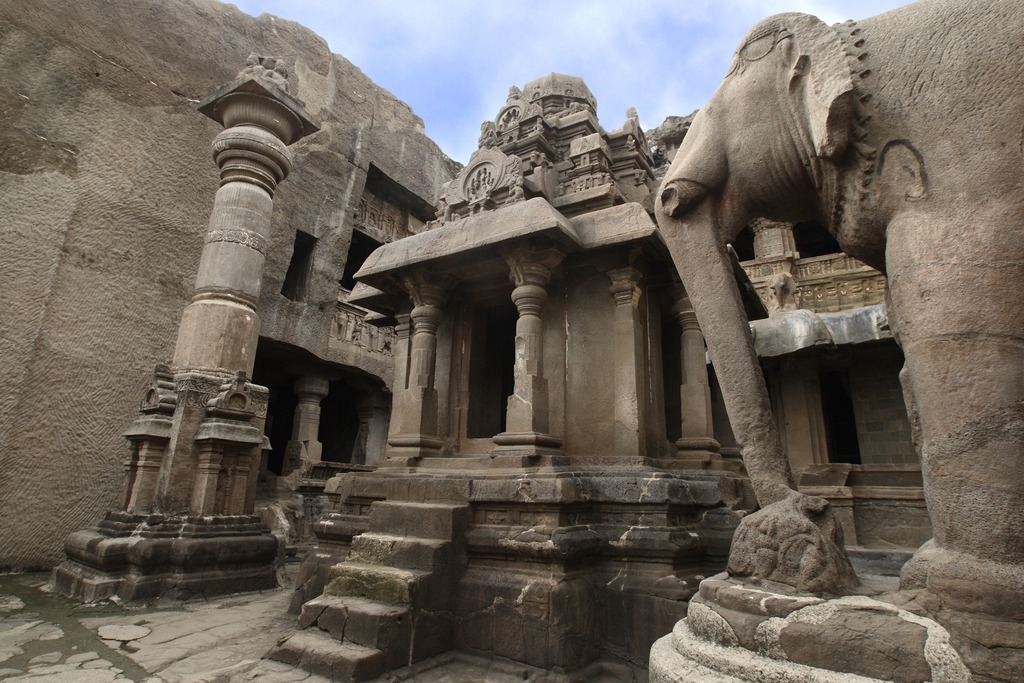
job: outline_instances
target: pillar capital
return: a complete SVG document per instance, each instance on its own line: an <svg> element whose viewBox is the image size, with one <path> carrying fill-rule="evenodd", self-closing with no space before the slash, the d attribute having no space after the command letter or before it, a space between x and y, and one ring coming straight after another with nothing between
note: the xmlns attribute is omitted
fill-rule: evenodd
<svg viewBox="0 0 1024 683"><path fill-rule="evenodd" d="M453 279L449 276L443 276L433 275L421 270L402 274L400 284L408 294L415 308L428 306L440 309L447 299L448 292L455 284Z"/></svg>
<svg viewBox="0 0 1024 683"><path fill-rule="evenodd" d="M611 281L609 290L618 306L636 306L639 301L640 293L639 282L643 277L642 272L632 266L608 270L606 274Z"/></svg>
<svg viewBox="0 0 1024 683"><path fill-rule="evenodd" d="M680 287L680 292L677 297L671 308L672 313L675 315L684 332L695 331L700 333L700 328L697 322L697 318L691 301L684 291Z"/></svg>
<svg viewBox="0 0 1024 683"><path fill-rule="evenodd" d="M308 396L312 399L320 400L326 397L329 392L329 381L325 378L313 375L305 375L296 379L293 386L294 393L298 396Z"/></svg>
<svg viewBox="0 0 1024 683"><path fill-rule="evenodd" d="M552 269L556 267L565 256L564 252L551 247L536 247L531 245L523 244L505 247L502 251L502 255L505 259L510 269L510 280L518 287L526 285L546 286L550 280Z"/></svg>

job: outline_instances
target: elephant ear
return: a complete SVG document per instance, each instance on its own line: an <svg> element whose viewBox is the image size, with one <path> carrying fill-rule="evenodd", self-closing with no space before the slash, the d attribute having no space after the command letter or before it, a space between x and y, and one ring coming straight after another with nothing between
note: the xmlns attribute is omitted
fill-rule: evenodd
<svg viewBox="0 0 1024 683"><path fill-rule="evenodd" d="M794 61L789 89L795 94L802 92L802 103L817 156L823 158L837 158L847 147L854 107L854 84L844 45L837 32L813 15L792 14L791 27L794 38Z"/></svg>

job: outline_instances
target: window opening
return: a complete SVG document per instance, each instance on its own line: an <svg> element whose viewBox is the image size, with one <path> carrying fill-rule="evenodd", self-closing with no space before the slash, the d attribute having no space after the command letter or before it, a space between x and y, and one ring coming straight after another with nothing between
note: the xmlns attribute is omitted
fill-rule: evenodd
<svg viewBox="0 0 1024 683"><path fill-rule="evenodd" d="M341 281L341 287L350 291L355 287L356 281L354 277L371 253L381 246L381 243L358 230L354 230L343 275Z"/></svg>
<svg viewBox="0 0 1024 683"><path fill-rule="evenodd" d="M307 297L308 283L312 268L313 254L316 243L316 238L302 231L296 230L292 256L284 281L281 292L283 296L293 301L306 301Z"/></svg>

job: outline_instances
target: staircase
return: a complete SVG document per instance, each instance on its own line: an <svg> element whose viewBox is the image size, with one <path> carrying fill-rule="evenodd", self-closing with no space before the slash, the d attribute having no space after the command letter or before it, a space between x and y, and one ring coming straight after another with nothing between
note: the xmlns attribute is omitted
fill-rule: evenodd
<svg viewBox="0 0 1024 683"><path fill-rule="evenodd" d="M354 538L348 559L330 569L330 579L322 595L303 604L295 632L270 653L268 657L338 681L369 681L386 672L450 650L454 645L454 592L463 536L469 519L469 505L429 502L377 501L371 505L368 531Z"/></svg>

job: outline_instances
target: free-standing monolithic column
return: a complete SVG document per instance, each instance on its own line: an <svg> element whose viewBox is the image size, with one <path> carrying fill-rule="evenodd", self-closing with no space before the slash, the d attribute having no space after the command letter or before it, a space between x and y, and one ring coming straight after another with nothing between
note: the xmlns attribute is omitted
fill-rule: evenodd
<svg viewBox="0 0 1024 683"><path fill-rule="evenodd" d="M213 156L220 169L220 187L216 194L203 247L193 298L183 312L172 364L179 399L167 453L162 467L155 505L159 512L177 513L191 511L197 454L194 439L206 415L206 404L221 388L221 384L241 372L251 377L259 332L259 320L255 308L258 302L270 232L274 192L293 165L287 146L315 130L300 102L288 94L283 79L272 77L276 72L257 63L246 69L235 82L220 89L199 111L227 127L213 140ZM256 477L249 477L247 483L254 486Z"/></svg>
<svg viewBox="0 0 1024 683"><path fill-rule="evenodd" d="M183 312L171 367L158 366L137 418L125 433L134 446L128 464L123 509L109 511L97 526L70 534L64 544L68 559L53 572L56 591L90 601L118 595L125 601L163 596L181 598L274 587L277 541L253 512L268 390L250 383L259 331L257 312L275 188L288 175L292 161L286 146L315 131L300 102L288 94L283 68L279 61L252 55L235 81L221 89L199 110L227 128L214 139L213 152L221 178L205 237L193 298Z"/></svg>
<svg viewBox="0 0 1024 683"><path fill-rule="evenodd" d="M551 269L561 261L563 254L553 249L537 250L525 247L507 249L503 254L510 267L510 277L516 286L511 296L519 315L516 325L514 369L514 390L507 403L506 430L492 438L497 445L494 454L531 457L557 452L562 439L549 433L548 388L543 372L543 341L541 311L547 298L546 286L551 276Z"/></svg>
<svg viewBox="0 0 1024 683"><path fill-rule="evenodd" d="M682 380L680 390L682 421L681 436L676 443L680 460L688 467L699 468L712 468L712 462L720 459L718 453L720 445L713 437L713 427L710 389L707 370L704 339L688 296L680 295L673 308L681 327L681 358Z"/></svg>

